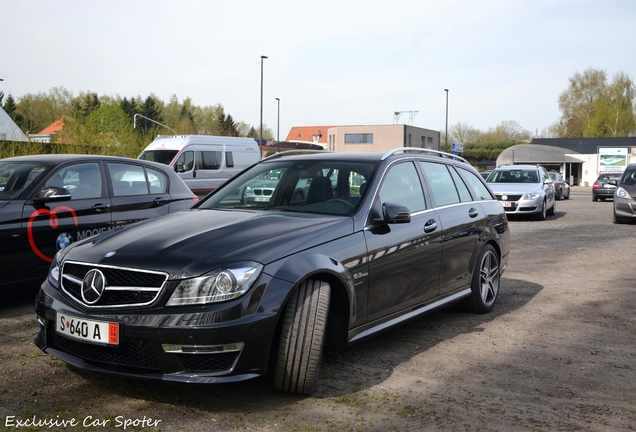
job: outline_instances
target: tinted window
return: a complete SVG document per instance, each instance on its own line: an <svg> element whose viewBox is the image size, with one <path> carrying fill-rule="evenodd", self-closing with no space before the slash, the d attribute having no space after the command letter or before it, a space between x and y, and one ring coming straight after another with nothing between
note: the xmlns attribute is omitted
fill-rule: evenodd
<svg viewBox="0 0 636 432"><path fill-rule="evenodd" d="M405 206L412 212L420 211L426 208L422 187L417 172L413 163L409 162L395 165L388 170L386 175L380 188L379 194L381 203L391 203Z"/></svg>
<svg viewBox="0 0 636 432"><path fill-rule="evenodd" d="M234 167L233 154L232 152L227 152L225 153L226 161L226 167Z"/></svg>
<svg viewBox="0 0 636 432"><path fill-rule="evenodd" d="M114 196L139 195L148 194L148 186L143 166L126 164L112 163L108 164L113 184Z"/></svg>
<svg viewBox="0 0 636 432"><path fill-rule="evenodd" d="M453 179L461 200L463 202L468 202L473 200L473 199L466 185L459 175L456 171L454 167L448 166L450 172Z"/></svg>
<svg viewBox="0 0 636 432"><path fill-rule="evenodd" d="M46 186L64 187L70 192L72 199L76 199L97 198L102 196L102 177L98 163L80 163L67 166L59 170L47 181Z"/></svg>
<svg viewBox="0 0 636 432"><path fill-rule="evenodd" d="M436 206L441 206L458 203L460 202L457 190L447 166L443 164L428 162L420 162L423 169L429 182L435 203Z"/></svg>
<svg viewBox="0 0 636 432"><path fill-rule="evenodd" d="M469 186L475 199L478 200L489 200L494 199L488 189L476 175L470 171L463 169L459 168L458 171L463 178Z"/></svg>
<svg viewBox="0 0 636 432"><path fill-rule="evenodd" d="M202 159L202 169L210 169L215 170L220 168L222 153L223 152L201 151Z"/></svg>
<svg viewBox="0 0 636 432"><path fill-rule="evenodd" d="M169 165L177 154L177 150L153 150L149 151L144 151L139 157L139 159L157 162Z"/></svg>

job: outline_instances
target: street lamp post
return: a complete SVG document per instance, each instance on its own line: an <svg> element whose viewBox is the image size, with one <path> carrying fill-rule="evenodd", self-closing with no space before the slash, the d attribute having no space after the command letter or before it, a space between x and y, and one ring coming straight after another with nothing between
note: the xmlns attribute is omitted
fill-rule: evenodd
<svg viewBox="0 0 636 432"><path fill-rule="evenodd" d="M446 121L445 140L445 150L448 151L448 94L449 90L448 89L444 89L446 93Z"/></svg>
<svg viewBox="0 0 636 432"><path fill-rule="evenodd" d="M280 121L280 98L275 98L277 101L277 153L280 152L280 137L279 133Z"/></svg>
<svg viewBox="0 0 636 432"><path fill-rule="evenodd" d="M266 56L262 55L261 58L261 86L260 91L261 89L260 96L260 132L259 147L259 151L262 157L262 139L263 133L262 129L263 125L263 60L269 58Z"/></svg>

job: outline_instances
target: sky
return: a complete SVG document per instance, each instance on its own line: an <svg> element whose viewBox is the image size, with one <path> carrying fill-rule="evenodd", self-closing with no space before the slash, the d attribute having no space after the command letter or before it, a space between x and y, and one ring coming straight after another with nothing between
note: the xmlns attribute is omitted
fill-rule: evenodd
<svg viewBox="0 0 636 432"><path fill-rule="evenodd" d="M260 123L262 69L263 124L284 139L292 126L384 125L396 122L396 112L402 112L396 123L442 131L460 122L484 132L506 121L514 121L535 135L559 120L558 96L568 88L569 78L590 68L605 70L609 80L620 71L636 81L636 1L602 0L501 1L357 0L317 1L253 1L231 0L168 1L100 0L64 1L0 0L0 91L17 99L27 94L46 93L61 86L77 96L81 91L113 96L144 98L152 94L167 103L172 95L203 107L220 104L233 119L258 127Z"/></svg>

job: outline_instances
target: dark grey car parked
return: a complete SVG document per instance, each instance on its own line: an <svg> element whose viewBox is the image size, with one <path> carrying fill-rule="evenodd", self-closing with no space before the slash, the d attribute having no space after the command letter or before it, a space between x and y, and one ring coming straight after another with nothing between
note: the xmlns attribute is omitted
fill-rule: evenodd
<svg viewBox="0 0 636 432"><path fill-rule="evenodd" d="M614 223L623 223L629 221L636 221L636 164L629 164L626 168L619 180L612 183L616 186L613 199L613 217Z"/></svg>
<svg viewBox="0 0 636 432"><path fill-rule="evenodd" d="M146 221L72 245L57 253L34 306L41 328L36 343L43 351L78 367L108 373L186 383L224 383L254 378L273 371L275 387L285 391L308 394L315 389L324 344L340 348L422 315L456 303L469 312L486 313L492 310L498 297L500 278L507 266L510 238L506 213L479 174L465 160L452 155L421 149L398 149L385 153L338 153L322 152L303 155L277 154L258 163L221 186L189 210ZM239 202L236 191L267 176L272 193L266 201ZM303 184L310 184L304 198L294 192Z"/></svg>

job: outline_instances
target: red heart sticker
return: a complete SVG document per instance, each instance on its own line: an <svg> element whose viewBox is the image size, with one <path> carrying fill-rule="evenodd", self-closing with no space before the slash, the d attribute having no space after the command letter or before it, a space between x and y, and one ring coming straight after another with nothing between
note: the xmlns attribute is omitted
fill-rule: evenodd
<svg viewBox="0 0 636 432"><path fill-rule="evenodd" d="M35 243L32 224L35 218L41 215L49 214L49 223L52 229L56 229L59 224L58 218L56 214L61 211L69 211L74 218L75 226L79 225L75 211L71 208L66 206L61 206L51 211L48 209L40 209L33 212L28 221L27 226L28 237L31 248L35 254L39 256L42 259L48 262L52 262L52 257L48 257L39 250Z"/></svg>

